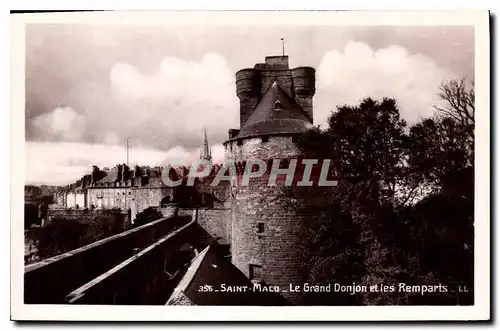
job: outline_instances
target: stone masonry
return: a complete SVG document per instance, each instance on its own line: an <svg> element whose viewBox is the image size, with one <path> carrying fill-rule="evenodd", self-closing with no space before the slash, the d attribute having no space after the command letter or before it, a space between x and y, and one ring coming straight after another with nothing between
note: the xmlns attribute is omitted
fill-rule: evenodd
<svg viewBox="0 0 500 331"><path fill-rule="evenodd" d="M252 69L243 69L236 74L237 94L240 100L240 129L229 129L229 140L225 142L225 159L243 162L255 159L266 160L299 158L301 153L295 143L295 137L312 127L313 113L312 97L315 91L314 68L304 67L289 69L287 56L267 57L265 63L258 64ZM231 245L232 263L252 280L262 280L271 285L277 285L286 291L291 285L300 285L306 280L298 247L300 243L302 227L305 218L316 216L312 214L299 214L294 210L287 207L287 198L283 191L283 177L278 177L277 186L268 186L268 174L257 179L252 179L247 187L234 184L231 188ZM283 293L293 303L300 304L301 294Z"/></svg>

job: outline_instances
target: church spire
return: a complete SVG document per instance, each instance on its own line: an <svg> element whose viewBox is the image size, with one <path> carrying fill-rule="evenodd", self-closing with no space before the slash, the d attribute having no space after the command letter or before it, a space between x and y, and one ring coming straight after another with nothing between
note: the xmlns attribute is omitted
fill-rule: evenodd
<svg viewBox="0 0 500 331"><path fill-rule="evenodd" d="M211 149L209 148L206 129L205 127L204 134L204 138L203 145L200 151L200 159L203 160L212 161Z"/></svg>

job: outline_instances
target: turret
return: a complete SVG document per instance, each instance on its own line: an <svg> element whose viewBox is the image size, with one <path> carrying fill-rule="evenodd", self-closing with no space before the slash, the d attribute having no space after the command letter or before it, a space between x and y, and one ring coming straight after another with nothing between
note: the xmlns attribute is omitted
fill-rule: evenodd
<svg viewBox="0 0 500 331"><path fill-rule="evenodd" d="M242 69L236 73L236 93L240 101L240 126L242 126L245 122L253 109L257 104L260 98L260 76L258 70L252 69Z"/></svg>
<svg viewBox="0 0 500 331"><path fill-rule="evenodd" d="M311 67L300 67L292 69L293 87L294 92L295 100L302 108L307 114L307 115L310 120L311 124L313 123L313 102L312 100L315 93L315 69Z"/></svg>
<svg viewBox="0 0 500 331"><path fill-rule="evenodd" d="M301 106L306 113L311 125L313 122L313 106L312 99L315 93L315 69L311 67L299 67L292 69L289 68L289 60L288 56L269 56L265 58L265 63L259 63L255 65L253 69L242 69L236 73L236 93L240 101L240 127L242 127L263 96L268 90L274 82L278 82L287 95L293 98L297 104Z"/></svg>

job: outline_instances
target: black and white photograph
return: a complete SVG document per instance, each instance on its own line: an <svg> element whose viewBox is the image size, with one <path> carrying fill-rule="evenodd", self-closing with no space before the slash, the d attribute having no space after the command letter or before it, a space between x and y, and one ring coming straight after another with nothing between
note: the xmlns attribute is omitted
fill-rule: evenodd
<svg viewBox="0 0 500 331"><path fill-rule="evenodd" d="M455 12L264 12L112 12L12 13L12 148L17 151L12 160L11 278L13 319L32 320L216 320L233 319L398 320L486 320L490 318L490 169L490 118L489 15L487 11Z"/></svg>

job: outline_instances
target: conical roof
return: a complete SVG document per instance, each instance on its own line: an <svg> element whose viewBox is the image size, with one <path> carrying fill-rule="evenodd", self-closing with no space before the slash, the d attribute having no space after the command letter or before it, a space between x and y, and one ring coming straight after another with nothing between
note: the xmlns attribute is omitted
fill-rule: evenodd
<svg viewBox="0 0 500 331"><path fill-rule="evenodd" d="M287 94L276 80L266 92L245 123L243 125L238 136L232 139L246 138L249 137L265 135L302 133L313 127L307 118L303 109L290 97Z"/></svg>

